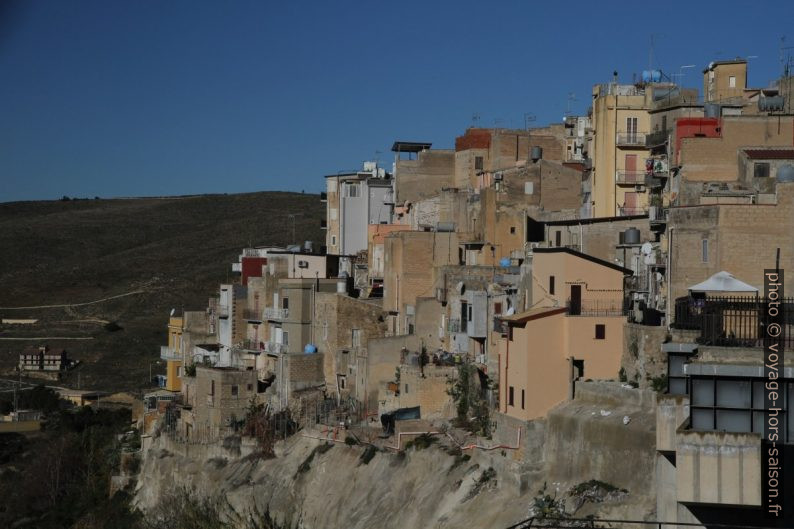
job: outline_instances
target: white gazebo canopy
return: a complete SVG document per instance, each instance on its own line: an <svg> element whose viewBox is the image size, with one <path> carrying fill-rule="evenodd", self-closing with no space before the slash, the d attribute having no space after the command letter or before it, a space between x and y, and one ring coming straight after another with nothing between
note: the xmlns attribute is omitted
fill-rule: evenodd
<svg viewBox="0 0 794 529"><path fill-rule="evenodd" d="M722 292L745 293L757 293L758 289L737 279L731 274L725 271L722 271L715 274L706 280L688 288L690 292Z"/></svg>

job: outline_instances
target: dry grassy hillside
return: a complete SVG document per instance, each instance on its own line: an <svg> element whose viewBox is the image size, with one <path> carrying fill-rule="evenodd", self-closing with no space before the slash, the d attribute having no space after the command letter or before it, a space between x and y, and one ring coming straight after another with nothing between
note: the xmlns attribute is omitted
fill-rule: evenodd
<svg viewBox="0 0 794 529"><path fill-rule="evenodd" d="M159 345L164 343L167 318L171 308L202 309L220 282L232 281L231 264L246 245L284 245L305 240L324 241L320 223L324 211L317 195L275 192L159 198L0 203L0 318L41 318L36 326L0 325L0 369L7 376L17 361L17 353L22 347L44 343L65 348L84 364L68 376L64 384L74 386L79 372L82 387L106 390L133 390L147 385L150 363L159 360ZM63 304L67 307L12 310L7 308ZM119 295L124 296L89 305L78 304ZM115 322L122 329L110 331L106 322ZM82 339L54 340L45 337L69 337ZM163 366L153 365L154 372L163 372ZM293 215L296 241L292 241ZM31 340L8 340L23 337Z"/></svg>

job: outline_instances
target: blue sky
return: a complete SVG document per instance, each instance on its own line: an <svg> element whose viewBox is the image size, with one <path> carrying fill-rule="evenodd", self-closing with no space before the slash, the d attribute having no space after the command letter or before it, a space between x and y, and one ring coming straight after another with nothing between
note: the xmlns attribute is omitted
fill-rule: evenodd
<svg viewBox="0 0 794 529"><path fill-rule="evenodd" d="M450 147L478 113L480 126L523 127L525 113L536 115L535 126L562 120L569 93L576 94L570 110L581 113L588 109L592 84L608 81L615 69L624 83L648 67L651 34L655 40L653 67L679 74L681 65L698 65L685 71L684 85L700 87L701 71L710 60L750 56L750 85L766 85L780 73L779 49L781 35L794 47L794 1L751 5L744 2L635 2L629 11L625 2L433 1L290 2L142 0L1 0L0 19L0 201L59 198L63 195L86 197L139 196L271 190L320 191L324 175L357 167L363 160L376 158L390 166L393 140L428 141L437 147Z"/></svg>

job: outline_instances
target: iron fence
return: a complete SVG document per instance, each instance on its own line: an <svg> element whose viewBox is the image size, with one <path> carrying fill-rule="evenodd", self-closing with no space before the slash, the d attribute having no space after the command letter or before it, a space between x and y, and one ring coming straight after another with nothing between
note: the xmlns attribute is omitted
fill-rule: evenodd
<svg viewBox="0 0 794 529"><path fill-rule="evenodd" d="M573 316L596 316L600 317L617 316L624 316L628 314L628 307L623 299L601 299L577 300L567 299L566 306L568 310L568 315Z"/></svg>
<svg viewBox="0 0 794 529"><path fill-rule="evenodd" d="M528 529L532 528L547 529L594 528L627 529L631 528L656 529L702 528L706 526L712 529L773 529L773 526L759 525L728 524L705 522L701 523L652 521L645 520L582 518L537 517L524 520L507 528L508 529Z"/></svg>
<svg viewBox="0 0 794 529"><path fill-rule="evenodd" d="M728 296L701 298L687 296L676 299L674 312L675 318L673 328L700 331L697 342L706 345L733 347L745 347L758 348L762 347L765 334L765 317L767 300L759 297ZM785 349L794 351L794 298L782 298L780 305L783 318L781 341Z"/></svg>

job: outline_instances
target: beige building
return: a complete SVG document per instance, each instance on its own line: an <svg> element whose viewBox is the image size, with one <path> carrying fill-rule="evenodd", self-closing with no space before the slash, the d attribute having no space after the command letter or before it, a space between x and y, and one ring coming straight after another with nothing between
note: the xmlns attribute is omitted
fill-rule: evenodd
<svg viewBox="0 0 794 529"><path fill-rule="evenodd" d="M717 61L711 62L708 67L703 70L703 94L705 103L728 103L742 100L747 83L747 60L738 58L734 60Z"/></svg>
<svg viewBox="0 0 794 529"><path fill-rule="evenodd" d="M458 237L455 232L434 232L402 231L389 234L384 241L384 286L383 309L389 313L389 333L394 334L411 334L413 330L411 322L415 312L417 298L435 294L436 268L448 264L457 264L459 260Z"/></svg>
<svg viewBox="0 0 794 529"><path fill-rule="evenodd" d="M593 86L592 134L591 145L588 149L592 162L592 173L590 181L592 214L596 217L627 216L644 214L649 206L647 191L645 187L645 162L650 152L646 145L647 136L651 131L651 119L649 111L653 109L655 98L674 89L675 85L667 83L652 83L640 85L622 85L615 82Z"/></svg>
<svg viewBox="0 0 794 529"><path fill-rule="evenodd" d="M532 305L529 310L501 318L506 324L498 344L499 366L499 411L520 420L542 417L554 406L573 397L576 381L582 379L612 379L617 377L622 353L625 318L623 314L623 279L630 271L614 264L565 248L535 249L532 266Z"/></svg>
<svg viewBox="0 0 794 529"><path fill-rule="evenodd" d="M406 206L421 200L435 196L445 188L454 187L455 151L444 149L431 149L431 143L397 141L392 145L392 150L395 154L394 172L395 186L395 201L397 206Z"/></svg>

